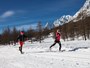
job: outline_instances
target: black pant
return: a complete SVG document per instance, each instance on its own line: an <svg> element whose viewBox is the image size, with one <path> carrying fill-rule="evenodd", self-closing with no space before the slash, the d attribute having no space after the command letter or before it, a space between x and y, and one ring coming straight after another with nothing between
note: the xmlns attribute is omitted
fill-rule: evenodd
<svg viewBox="0 0 90 68"><path fill-rule="evenodd" d="M19 50L22 54L22 46L21 47L20 45Z"/></svg>
<svg viewBox="0 0 90 68"><path fill-rule="evenodd" d="M55 41L53 45L50 46L50 50L53 46L55 46L56 43L60 44L59 45L59 51L61 51L61 42L59 41Z"/></svg>

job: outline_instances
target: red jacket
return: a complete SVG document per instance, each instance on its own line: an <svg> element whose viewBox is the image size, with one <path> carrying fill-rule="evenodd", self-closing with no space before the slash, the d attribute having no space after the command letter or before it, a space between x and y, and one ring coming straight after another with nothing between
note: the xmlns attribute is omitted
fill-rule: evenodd
<svg viewBox="0 0 90 68"><path fill-rule="evenodd" d="M56 32L56 41L60 41L60 33L58 32Z"/></svg>

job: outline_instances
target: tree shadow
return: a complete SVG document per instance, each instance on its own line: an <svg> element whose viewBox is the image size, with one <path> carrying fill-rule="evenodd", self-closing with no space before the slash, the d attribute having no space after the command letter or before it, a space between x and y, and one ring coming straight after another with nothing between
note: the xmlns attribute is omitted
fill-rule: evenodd
<svg viewBox="0 0 90 68"><path fill-rule="evenodd" d="M51 50L46 50L44 51L36 51L26 52L26 54L29 53L27 54L32 53L58 53L61 52L59 53L64 52L67 50L60 50L62 51L54 50L49 51Z"/></svg>
<svg viewBox="0 0 90 68"><path fill-rule="evenodd" d="M88 49L88 47L78 47L76 48L75 48L71 50L68 51L75 51L81 49Z"/></svg>
<svg viewBox="0 0 90 68"><path fill-rule="evenodd" d="M51 51L33 51L31 52L25 52L28 53L47 53Z"/></svg>

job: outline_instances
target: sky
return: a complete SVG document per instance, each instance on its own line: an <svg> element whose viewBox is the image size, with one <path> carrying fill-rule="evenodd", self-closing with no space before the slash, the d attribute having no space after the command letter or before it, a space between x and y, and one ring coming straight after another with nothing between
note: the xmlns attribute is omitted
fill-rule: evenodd
<svg viewBox="0 0 90 68"><path fill-rule="evenodd" d="M19 29L23 28L28 29L30 26L35 27L40 20L42 23L42 25L45 25L47 21L48 22L52 24L56 19L57 19L64 15L70 15L72 16L82 7L86 0L0 0L0 33L4 28L9 27L17 27Z"/></svg>

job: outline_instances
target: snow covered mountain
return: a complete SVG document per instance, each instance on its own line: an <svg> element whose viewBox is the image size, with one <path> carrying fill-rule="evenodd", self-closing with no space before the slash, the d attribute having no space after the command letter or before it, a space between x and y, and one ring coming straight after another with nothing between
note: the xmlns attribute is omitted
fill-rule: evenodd
<svg viewBox="0 0 90 68"><path fill-rule="evenodd" d="M47 22L44 28L47 28L49 25L49 23Z"/></svg>
<svg viewBox="0 0 90 68"><path fill-rule="evenodd" d="M60 25L64 25L63 24L67 23L72 20L72 16L68 15L65 15L63 16L59 19L55 20L53 24L54 24L55 28L56 27Z"/></svg>
<svg viewBox="0 0 90 68"><path fill-rule="evenodd" d="M55 20L53 24L54 24L55 27L59 27L57 26L62 25L71 21L75 22L80 20L85 19L85 18L90 16L90 0L86 0L86 1L79 11L77 12L76 13L74 16L66 15L63 16L59 19Z"/></svg>
<svg viewBox="0 0 90 68"><path fill-rule="evenodd" d="M67 23L72 20L72 16L68 15L65 15L61 17L60 20L60 21L62 24Z"/></svg>
<svg viewBox="0 0 90 68"><path fill-rule="evenodd" d="M86 1L83 6L73 17L73 22L75 22L85 18L89 16L90 16L90 0L86 0Z"/></svg>

